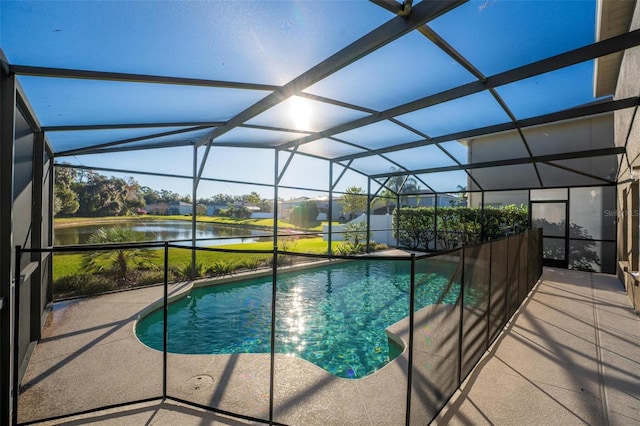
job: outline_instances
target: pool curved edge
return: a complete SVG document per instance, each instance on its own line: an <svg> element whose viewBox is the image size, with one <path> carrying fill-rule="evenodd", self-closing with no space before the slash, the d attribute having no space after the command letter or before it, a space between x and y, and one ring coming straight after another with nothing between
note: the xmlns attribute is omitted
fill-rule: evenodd
<svg viewBox="0 0 640 426"><path fill-rule="evenodd" d="M173 284L168 284L170 288L167 303L169 304L187 296L195 288L219 285L268 276L273 275L273 268L267 268L262 270L247 271L223 277L210 278L205 278L197 280L180 282ZM337 263L348 262L348 260L338 259L326 260L306 262L289 266L279 266L278 270L284 272L292 272L322 266L331 263ZM147 347L137 336L136 329L139 321L158 309L162 309L164 302L164 298L160 298L146 307L137 314L136 318L133 322L133 333L139 343ZM157 349L149 348L155 350Z"/></svg>

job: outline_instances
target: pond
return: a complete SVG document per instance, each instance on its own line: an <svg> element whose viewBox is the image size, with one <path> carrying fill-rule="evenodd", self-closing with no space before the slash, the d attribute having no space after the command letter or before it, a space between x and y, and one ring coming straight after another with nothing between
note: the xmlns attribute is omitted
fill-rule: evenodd
<svg viewBox="0 0 640 426"><path fill-rule="evenodd" d="M179 244L191 245L191 222L185 221L155 221L134 220L130 221L120 221L110 224L90 224L56 228L54 232L54 246L86 244L90 236L100 228L113 226L124 227L144 234L144 240L150 242L170 240L189 240ZM196 223L196 230L197 246L212 246L261 241L270 241L269 231L229 226L207 223Z"/></svg>

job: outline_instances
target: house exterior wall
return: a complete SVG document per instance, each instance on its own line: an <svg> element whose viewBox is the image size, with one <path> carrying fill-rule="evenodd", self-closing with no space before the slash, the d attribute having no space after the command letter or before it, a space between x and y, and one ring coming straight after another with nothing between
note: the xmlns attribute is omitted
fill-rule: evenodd
<svg viewBox="0 0 640 426"><path fill-rule="evenodd" d="M635 107L615 112L614 126L615 142L616 146L626 146L626 160L622 161L618 180L617 199L618 270L616 275L625 286L627 293L633 304L636 312L640 314L640 285L638 275L633 273L640 270L639 214L640 208L638 204L639 194L638 176L640 175L640 117L636 112ZM640 96L640 46L625 50L620 70L614 98L621 99ZM630 31L640 29L640 6L636 3Z"/></svg>
<svg viewBox="0 0 640 426"><path fill-rule="evenodd" d="M397 241L393 234L393 215L372 215L370 218L370 227L371 231L370 236L370 240L393 247L397 246ZM332 241L345 241L343 232L345 225L332 225ZM366 215L361 215L349 222L350 223L366 223ZM323 225L323 240L328 242L328 225Z"/></svg>

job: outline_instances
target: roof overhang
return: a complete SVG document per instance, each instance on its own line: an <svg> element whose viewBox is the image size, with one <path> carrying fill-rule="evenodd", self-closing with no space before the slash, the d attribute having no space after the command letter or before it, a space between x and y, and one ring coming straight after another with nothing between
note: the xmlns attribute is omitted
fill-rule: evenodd
<svg viewBox="0 0 640 426"><path fill-rule="evenodd" d="M597 5L596 41L601 41L625 33L629 31L636 4L636 0L598 0ZM616 87L624 52L621 51L595 59L594 80L594 96L598 97L614 95Z"/></svg>

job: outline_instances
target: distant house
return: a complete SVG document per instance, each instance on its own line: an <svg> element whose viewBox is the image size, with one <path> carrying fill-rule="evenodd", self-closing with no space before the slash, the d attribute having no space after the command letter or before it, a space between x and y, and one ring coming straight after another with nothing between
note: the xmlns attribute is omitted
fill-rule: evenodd
<svg viewBox="0 0 640 426"><path fill-rule="evenodd" d="M288 200L280 200L278 203L278 216L281 218L289 218L293 209L306 202L313 202L317 205L319 213L318 216L318 220L327 220L329 208L329 196L320 196L318 197L301 197ZM333 198L332 203L332 220L337 222L342 214L342 206L339 202L339 198Z"/></svg>
<svg viewBox="0 0 640 426"><path fill-rule="evenodd" d="M402 201L401 205L404 207L432 207L436 205L436 198L435 194L427 194L423 195L416 195L402 196ZM437 194L437 203L438 207L442 207L463 206L467 204L463 197L456 194L445 194ZM378 215L391 214L395 209L396 200L388 199L377 199L372 206L372 215Z"/></svg>
<svg viewBox="0 0 640 426"><path fill-rule="evenodd" d="M188 215L192 213L192 204L181 201L176 201L174 202L168 202L151 203L146 206L146 209L149 214L158 215Z"/></svg>

